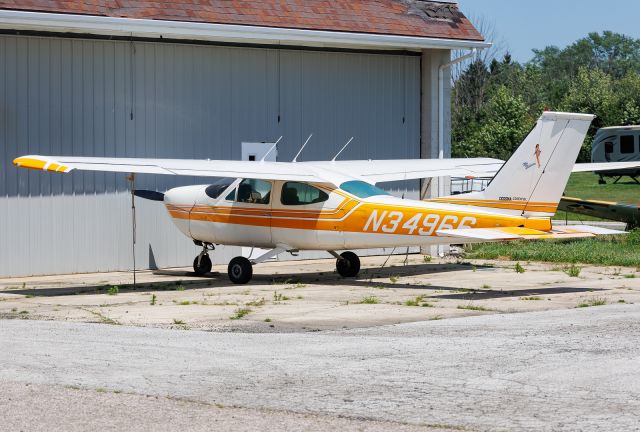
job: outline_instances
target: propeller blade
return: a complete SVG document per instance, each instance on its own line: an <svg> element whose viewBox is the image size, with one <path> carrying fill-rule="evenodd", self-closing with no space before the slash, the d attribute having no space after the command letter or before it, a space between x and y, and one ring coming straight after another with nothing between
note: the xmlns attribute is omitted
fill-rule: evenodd
<svg viewBox="0 0 640 432"><path fill-rule="evenodd" d="M134 190L134 195L141 198L150 200L155 201L163 201L164 199L164 193L159 192L150 190Z"/></svg>

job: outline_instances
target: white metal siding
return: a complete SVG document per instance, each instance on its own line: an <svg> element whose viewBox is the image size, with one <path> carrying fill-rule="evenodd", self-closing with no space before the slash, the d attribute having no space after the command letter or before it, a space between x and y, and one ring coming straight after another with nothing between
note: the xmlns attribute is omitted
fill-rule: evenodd
<svg viewBox="0 0 640 432"><path fill-rule="evenodd" d="M109 41L2 35L0 43L0 276L119 270L131 268L131 232L130 197L125 176L106 173L74 173L66 175L18 170L11 166L12 159L22 154L51 154L97 156L239 159L241 141L263 141L285 136L278 149L279 160L291 160L309 132L315 136L299 160L328 159L353 135L357 138L341 157L345 159L378 158L416 158L420 156L420 58L413 56L209 46L164 43ZM137 266L149 267L151 250L158 267L190 265L197 249L175 230L161 204L138 199ZM137 188L163 190L184 184L207 183L210 179L139 175ZM226 261L234 250L215 257L218 262Z"/></svg>

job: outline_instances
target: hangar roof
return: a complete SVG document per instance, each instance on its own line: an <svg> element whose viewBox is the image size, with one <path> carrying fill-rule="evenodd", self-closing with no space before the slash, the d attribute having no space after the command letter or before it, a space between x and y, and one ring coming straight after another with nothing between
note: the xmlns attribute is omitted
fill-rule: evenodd
<svg viewBox="0 0 640 432"><path fill-rule="evenodd" d="M287 29L294 31L324 32L404 37L420 39L436 39L483 44L484 38L459 9L456 2L445 0L435 1L413 0L205 0L201 1L185 0L82 0L78 1L56 0L0 0L0 24L7 29L5 15L11 12L35 12L44 16L65 14L87 19L98 17L141 22L168 22L176 24L205 24L246 28Z"/></svg>

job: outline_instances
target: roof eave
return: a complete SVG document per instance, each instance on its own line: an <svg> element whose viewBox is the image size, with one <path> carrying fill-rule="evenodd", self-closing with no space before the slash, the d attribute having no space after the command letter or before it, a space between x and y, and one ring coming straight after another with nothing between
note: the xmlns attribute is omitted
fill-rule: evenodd
<svg viewBox="0 0 640 432"><path fill-rule="evenodd" d="M195 40L255 44L289 45L323 47L371 49L405 49L409 50L432 49L456 49L487 48L492 45L488 42L472 40L404 36L380 34L325 31L257 26L216 24L192 22L106 17L98 16L4 10L0 10L0 29L23 30L62 33L71 33L148 38L157 38Z"/></svg>

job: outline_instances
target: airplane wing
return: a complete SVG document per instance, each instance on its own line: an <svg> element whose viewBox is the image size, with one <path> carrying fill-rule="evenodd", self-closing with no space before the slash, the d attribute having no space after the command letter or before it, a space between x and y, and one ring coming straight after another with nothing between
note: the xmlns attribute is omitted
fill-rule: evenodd
<svg viewBox="0 0 640 432"><path fill-rule="evenodd" d="M338 185L345 180L358 179L373 184L384 182L421 179L445 176L474 178L482 177L486 178L493 177L504 164L503 160L487 158L380 160L301 162L296 163L284 162L216 160L162 159L92 157L52 156L28 155L16 158L13 162L18 167L55 172L69 172L74 170L195 176L268 179L277 180L311 182L326 182ZM640 162L616 162L608 163L575 164L573 172L626 169L640 166Z"/></svg>
<svg viewBox="0 0 640 432"><path fill-rule="evenodd" d="M582 172L605 171L611 171L627 169L640 168L640 161L633 162L614 162L592 163L576 163L573 168L572 172Z"/></svg>
<svg viewBox="0 0 640 432"><path fill-rule="evenodd" d="M459 159L417 159L395 160L371 160L323 162L300 162L300 164L306 164L323 169L348 173L372 184L384 182L420 179L444 176L463 177L493 177L505 161L489 158L461 158Z"/></svg>
<svg viewBox="0 0 640 432"><path fill-rule="evenodd" d="M556 227L551 231L542 231L526 228L513 227L495 228L478 228L438 230L437 234L441 236L458 238L462 241L466 241L473 240L485 242L490 241L503 241L529 239L557 239L593 237L599 235L608 235L627 234L627 232L586 225L576 225L574 226L560 226Z"/></svg>
<svg viewBox="0 0 640 432"><path fill-rule="evenodd" d="M320 162L302 162L325 169L343 172L359 177L363 180L373 184L384 182L421 179L445 176L475 178L493 178L505 162L501 160L490 158L460 158L458 159L422 159L388 160L350 161ZM586 163L575 164L571 172L612 171L633 168L640 168L640 161L634 162Z"/></svg>
<svg viewBox="0 0 640 432"><path fill-rule="evenodd" d="M18 167L55 172L69 172L74 170L175 175L267 179L312 182L327 182L337 185L346 180L358 179L373 184L380 182L417 179L444 176L468 176L475 177L493 175L502 165L503 161L489 158L463 159L443 159L391 160L316 162L266 162L218 160L158 159L52 156L29 155L16 158L13 162Z"/></svg>
<svg viewBox="0 0 640 432"><path fill-rule="evenodd" d="M333 182L330 176L300 164L273 162L214 160L162 159L87 157L45 156L31 155L17 158L12 162L18 167L55 172L67 172L78 170L110 172L139 173L191 176L247 178L298 181L307 182Z"/></svg>

